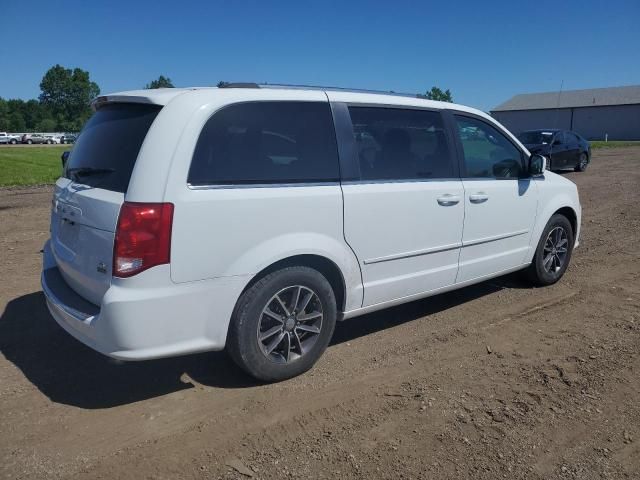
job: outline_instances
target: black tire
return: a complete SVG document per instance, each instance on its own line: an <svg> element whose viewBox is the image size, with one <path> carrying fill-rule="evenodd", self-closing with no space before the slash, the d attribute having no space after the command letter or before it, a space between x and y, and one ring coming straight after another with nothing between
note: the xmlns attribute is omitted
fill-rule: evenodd
<svg viewBox="0 0 640 480"><path fill-rule="evenodd" d="M527 276L532 283L538 286L546 286L556 283L564 274L570 262L574 244L574 233L570 222L564 215L558 214L554 214L547 224L541 236L532 262L526 271ZM557 231L557 229L562 229L566 236L566 253L559 267L556 259L551 258L552 265L545 261L554 250L550 252L547 248L547 242L552 231ZM551 268L545 268L545 263ZM551 243L557 243L552 240ZM559 254L555 256L559 258Z"/></svg>
<svg viewBox="0 0 640 480"><path fill-rule="evenodd" d="M587 169L589 162L589 161L588 157L586 153L582 152L579 157L577 165L575 167L575 171L578 172L583 172Z"/></svg>
<svg viewBox="0 0 640 480"><path fill-rule="evenodd" d="M17 141L14 139L10 141L10 144L14 145L17 144Z"/></svg>
<svg viewBox="0 0 640 480"><path fill-rule="evenodd" d="M311 368L325 351L333 334L337 315L337 307L334 291L325 277L314 269L302 266L294 266L275 271L263 277L243 293L237 303L230 323L227 341L227 350L234 361L247 373L257 379L269 382L280 381L302 374ZM286 308L302 304L293 300L293 292L289 303L286 296L290 290L297 291L298 286L303 287L304 292L315 293L306 309L315 308L322 312L320 319L319 333L309 333L299 330L298 314L305 314L305 309L292 317L274 322L269 315L264 314L264 309L272 304L280 315L284 310L272 303L276 295L282 294ZM283 326L268 343L277 341L281 334L288 335L288 340L284 338L273 353L267 354L268 347L258 337L260 332L264 334L271 329L261 330L265 321L272 320L272 327ZM287 352L288 361L280 353L280 349ZM307 343L308 349L303 349L303 342ZM295 328L288 332L286 328ZM289 322L298 326L292 327Z"/></svg>

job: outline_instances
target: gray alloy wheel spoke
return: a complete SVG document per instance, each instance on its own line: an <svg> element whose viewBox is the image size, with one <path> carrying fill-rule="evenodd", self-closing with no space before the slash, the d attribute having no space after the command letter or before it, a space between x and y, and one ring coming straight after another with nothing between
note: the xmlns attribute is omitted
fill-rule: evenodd
<svg viewBox="0 0 640 480"><path fill-rule="evenodd" d="M285 304L280 297L278 293L275 298L276 298L277 302L278 302L285 313L286 317L290 315L290 311L288 309Z"/></svg>
<svg viewBox="0 0 640 480"><path fill-rule="evenodd" d="M316 311L316 312L301 314L297 316L297 320L300 322L304 322L316 319L322 317L322 312Z"/></svg>
<svg viewBox="0 0 640 480"><path fill-rule="evenodd" d="M295 294L293 297L291 312L295 314L299 311L297 308L299 303L300 295L302 287L298 286Z"/></svg>
<svg viewBox="0 0 640 480"><path fill-rule="evenodd" d="M285 362L289 362L291 347L291 333L289 332L285 333L284 337L283 348L283 354L285 361Z"/></svg>
<svg viewBox="0 0 640 480"><path fill-rule="evenodd" d="M313 346L319 339L323 324L323 306L318 295L308 287L300 285L293 285L276 292L266 304L260 316L257 328L257 335L258 345L263 354L274 363L287 364L296 361L311 350Z"/></svg>
<svg viewBox="0 0 640 480"><path fill-rule="evenodd" d="M284 332L282 332L275 338L265 347L268 354L271 354L282 341L286 335Z"/></svg>
<svg viewBox="0 0 640 480"><path fill-rule="evenodd" d="M305 298L304 298L301 306L300 307L299 312L305 312L306 309L311 300L315 294L313 292L309 291L309 292Z"/></svg>
<svg viewBox="0 0 640 480"><path fill-rule="evenodd" d="M301 355L302 356L304 352L300 338L297 332L295 330L291 333L293 333L293 342L295 346L295 347L298 351L299 355Z"/></svg>
<svg viewBox="0 0 640 480"><path fill-rule="evenodd" d="M308 332L316 334L320 334L320 328L316 327L317 326L300 324L295 327L298 331Z"/></svg>
<svg viewBox="0 0 640 480"><path fill-rule="evenodd" d="M277 314L274 312L268 307L266 307L262 313L277 321L281 323L284 323L282 316Z"/></svg>
<svg viewBox="0 0 640 480"><path fill-rule="evenodd" d="M551 269L550 268L551 261L553 260L554 256L553 254L550 254L546 257L545 257L543 261L544 267L547 270Z"/></svg>
<svg viewBox="0 0 640 480"><path fill-rule="evenodd" d="M271 337L277 333L282 331L282 325L277 325L267 330L260 335L260 341L263 341Z"/></svg>

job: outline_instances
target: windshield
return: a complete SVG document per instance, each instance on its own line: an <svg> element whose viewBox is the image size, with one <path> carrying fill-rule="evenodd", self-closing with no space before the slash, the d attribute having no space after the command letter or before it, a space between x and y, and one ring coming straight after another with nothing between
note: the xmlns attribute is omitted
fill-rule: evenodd
<svg viewBox="0 0 640 480"><path fill-rule="evenodd" d="M85 185L125 193L127 188L141 146L153 121L162 107L129 103L104 105L92 116L79 135L69 156L63 176Z"/></svg>
<svg viewBox="0 0 640 480"><path fill-rule="evenodd" d="M520 141L524 144L550 144L552 139L554 135L554 132L532 131L521 133L518 137Z"/></svg>

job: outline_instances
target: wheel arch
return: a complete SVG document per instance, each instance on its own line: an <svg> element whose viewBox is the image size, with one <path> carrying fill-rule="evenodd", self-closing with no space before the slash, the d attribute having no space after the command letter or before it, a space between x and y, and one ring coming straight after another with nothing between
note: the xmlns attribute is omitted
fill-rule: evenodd
<svg viewBox="0 0 640 480"><path fill-rule="evenodd" d="M571 225L574 237L574 247L578 245L578 240L580 232L580 220L581 210L577 195L574 195L569 192L561 192L563 193L553 195L553 197L541 210L537 216L531 239L530 248L526 258L532 261L539 242L546 226L553 215L558 214L565 216Z"/></svg>
<svg viewBox="0 0 640 480"><path fill-rule="evenodd" d="M574 237L575 239L577 232L577 214L570 206L566 206L558 209L552 214L552 216L558 214L565 216L569 221L571 225Z"/></svg>
<svg viewBox="0 0 640 480"><path fill-rule="evenodd" d="M247 284L241 293L243 293L249 289L263 277L273 272L287 267L296 266L303 266L315 269L323 275L329 282L334 292L339 313L344 312L346 303L346 282L343 273L336 263L324 256L313 254L299 254L281 259L260 270Z"/></svg>

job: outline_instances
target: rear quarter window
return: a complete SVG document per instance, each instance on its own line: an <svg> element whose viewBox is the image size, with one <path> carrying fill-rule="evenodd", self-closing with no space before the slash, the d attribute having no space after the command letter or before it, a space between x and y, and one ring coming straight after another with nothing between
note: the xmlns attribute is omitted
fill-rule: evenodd
<svg viewBox="0 0 640 480"><path fill-rule="evenodd" d="M76 140L65 167L64 176L82 184L93 187L125 193L127 189L133 169L142 144L152 124L162 107L160 106L128 103L103 105L89 120Z"/></svg>
<svg viewBox="0 0 640 480"><path fill-rule="evenodd" d="M338 181L339 177L337 146L329 104L322 102L248 102L228 106L215 113L206 123L197 142L188 176L188 184L195 185L261 184Z"/></svg>

